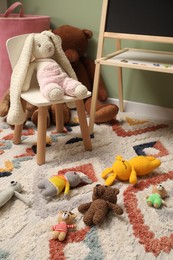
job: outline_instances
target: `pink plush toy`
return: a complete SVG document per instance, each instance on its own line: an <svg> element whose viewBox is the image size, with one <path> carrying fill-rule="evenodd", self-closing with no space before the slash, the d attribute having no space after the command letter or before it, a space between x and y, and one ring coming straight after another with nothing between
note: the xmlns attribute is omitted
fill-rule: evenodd
<svg viewBox="0 0 173 260"><path fill-rule="evenodd" d="M71 96L80 96L80 89L81 91L81 97L83 94L86 95L87 91L83 85L79 82L76 80L69 77L62 69L59 65L58 63L53 60L49 60L40 66L40 67L37 73L37 77L41 92L45 98L50 99L59 99L63 97L64 93Z"/></svg>

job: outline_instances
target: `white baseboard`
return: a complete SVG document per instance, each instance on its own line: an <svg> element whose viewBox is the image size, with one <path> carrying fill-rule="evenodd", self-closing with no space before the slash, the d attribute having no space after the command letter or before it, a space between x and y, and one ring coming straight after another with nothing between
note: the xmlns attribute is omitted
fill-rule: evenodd
<svg viewBox="0 0 173 260"><path fill-rule="evenodd" d="M168 120L173 120L173 108L166 108L164 107L147 104L134 102L124 100L124 112L130 112L141 115L146 116L149 118L161 119ZM118 99L108 98L108 102L111 103L118 105L119 103Z"/></svg>

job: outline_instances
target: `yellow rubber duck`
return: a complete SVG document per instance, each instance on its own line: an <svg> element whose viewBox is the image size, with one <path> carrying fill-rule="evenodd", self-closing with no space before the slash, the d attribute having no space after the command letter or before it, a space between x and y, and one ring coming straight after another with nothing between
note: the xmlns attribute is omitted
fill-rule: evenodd
<svg viewBox="0 0 173 260"><path fill-rule="evenodd" d="M128 161L123 159L122 156L118 155L115 160L111 168L106 168L102 173L102 179L106 179L105 184L105 185L109 186L113 184L116 179L120 180L125 181L129 180L130 184L136 184L137 182L137 176L143 176L148 174L152 172L153 170L161 165L161 161L152 156L138 156L134 157Z"/></svg>

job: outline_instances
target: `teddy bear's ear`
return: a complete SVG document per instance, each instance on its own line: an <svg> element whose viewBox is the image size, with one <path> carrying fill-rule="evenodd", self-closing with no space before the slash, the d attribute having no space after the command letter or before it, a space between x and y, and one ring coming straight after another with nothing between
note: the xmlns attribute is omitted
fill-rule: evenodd
<svg viewBox="0 0 173 260"><path fill-rule="evenodd" d="M70 211L69 213L72 219L74 220L76 218L76 214Z"/></svg>
<svg viewBox="0 0 173 260"><path fill-rule="evenodd" d="M113 188L116 196L117 195L118 195L120 191L118 190L120 189L114 188Z"/></svg>
<svg viewBox="0 0 173 260"><path fill-rule="evenodd" d="M87 39L91 39L93 35L92 31L87 29L83 29L83 33L85 34Z"/></svg>

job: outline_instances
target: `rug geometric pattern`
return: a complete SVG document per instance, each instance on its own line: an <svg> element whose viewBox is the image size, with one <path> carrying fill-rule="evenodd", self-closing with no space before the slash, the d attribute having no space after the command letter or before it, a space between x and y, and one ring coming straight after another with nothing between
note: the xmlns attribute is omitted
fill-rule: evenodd
<svg viewBox="0 0 173 260"><path fill-rule="evenodd" d="M133 113L122 119L114 120L109 124L95 125L95 130L92 139L93 151L84 151L79 125L67 126L67 132L62 134L57 133L54 126L47 130L46 164L41 166L36 165L36 139L37 129L28 121L22 133L22 142L19 146L12 143L13 129L4 121L0 120L0 192L8 191L9 183L13 180L20 182L23 187L21 194L31 201L31 208L13 196L1 209L0 234L0 259L19 260L67 260L106 260L123 259L134 260L138 259L151 260L173 259L173 227L172 222L173 208L173 126L171 122L160 121L136 117ZM133 186L128 183L116 180L112 186L120 189L117 202L124 210L124 214L118 217L110 211L102 225L89 227L84 224L82 215L77 209L80 204L92 201L92 191L96 184L104 184L101 174L104 169L111 166L117 155L122 155L126 160L138 155L151 155L161 160L161 166L146 176L138 178L138 183ZM82 184L71 190L68 199L64 196L63 192L49 200L44 198L37 185L40 180L56 174L64 174L70 170L74 170L81 175L86 175L93 182L89 184ZM58 211L63 209L73 211L77 216L76 229L68 233L64 242L53 240L51 236L50 227L56 224ZM151 185L163 183L168 192L169 197L165 199L168 206L157 209L148 206L146 202L146 196L151 193Z"/></svg>
<svg viewBox="0 0 173 260"><path fill-rule="evenodd" d="M135 187L131 186L130 186L125 190L123 194L124 198L124 205L126 209L126 211L128 215L129 221L132 226L134 236L139 240L139 243L144 245L146 252L152 252L156 257L160 254L162 250L166 253L169 254L171 250L172 248L173 250L173 225L172 228L172 232L171 234L170 232L168 236L163 236L159 237L153 232L151 227L145 224L145 221L142 213L139 207L139 204L136 195L136 193L140 191L140 192L147 188L151 185L154 185L162 183L168 181L166 180L173 180L173 171L171 172L165 173L148 179L144 181L140 181ZM173 208L169 210L171 211L169 212L173 214ZM172 181L171 182L171 186L172 185ZM172 223L172 218L171 221Z"/></svg>
<svg viewBox="0 0 173 260"><path fill-rule="evenodd" d="M118 136L122 136L123 137L140 135L147 132L152 132L157 130L160 129L168 127L168 125L166 124L161 123L157 124L148 124L148 121L138 121L138 123L136 124L129 123L129 118L128 121L121 123L114 120L113 119L111 123L112 125L112 129ZM128 129L127 127L128 125Z"/></svg>
<svg viewBox="0 0 173 260"><path fill-rule="evenodd" d="M141 155L146 156L146 155L150 156L149 155L153 156L154 155L156 157L160 157L165 156L169 154L167 150L162 144L160 141L155 141L153 142L149 142L134 146L133 147L137 155Z"/></svg>

